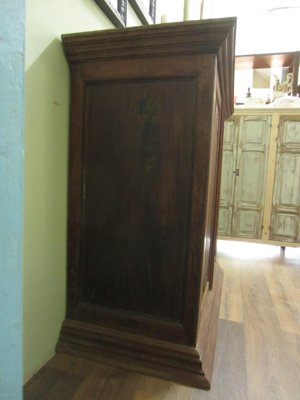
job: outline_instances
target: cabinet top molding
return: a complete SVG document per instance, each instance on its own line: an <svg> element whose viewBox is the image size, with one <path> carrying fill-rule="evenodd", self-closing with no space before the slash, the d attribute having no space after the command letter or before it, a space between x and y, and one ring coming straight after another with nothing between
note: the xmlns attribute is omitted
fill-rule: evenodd
<svg viewBox="0 0 300 400"><path fill-rule="evenodd" d="M217 19L194 21L190 21L120 29L116 29L69 34L62 34L62 40L65 54L70 64L121 59L128 59L154 57L177 56L212 54L216 56L218 61L218 71L221 84L221 89L224 99L228 98L230 103L225 109L225 117L233 113L233 85L235 46L236 18Z"/></svg>

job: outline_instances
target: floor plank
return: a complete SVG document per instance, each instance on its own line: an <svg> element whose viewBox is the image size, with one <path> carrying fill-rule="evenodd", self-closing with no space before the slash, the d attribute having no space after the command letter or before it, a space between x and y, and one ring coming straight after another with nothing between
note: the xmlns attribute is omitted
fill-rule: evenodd
<svg viewBox="0 0 300 400"><path fill-rule="evenodd" d="M224 268L224 279L223 286L221 303L220 312L220 318L242 323L243 321L242 293L241 288L240 270L236 267L230 265L230 261L226 263L226 268ZM224 265L224 259L223 262Z"/></svg>
<svg viewBox="0 0 300 400"><path fill-rule="evenodd" d="M126 371L68 355L58 354L43 367L24 387L24 400L205 400L300 400L300 249L288 249L281 253L279 247L257 245L232 242L222 242L218 249L218 262L224 270L224 280L214 370L211 390L207 392L182 386L152 377Z"/></svg>
<svg viewBox="0 0 300 400"><path fill-rule="evenodd" d="M209 392L205 392L198 390L193 390L192 400L247 400L247 383L246 364L244 350L245 346L244 341L244 336L243 325L240 323L224 320L220 320L219 325L214 370L212 382L212 387Z"/></svg>

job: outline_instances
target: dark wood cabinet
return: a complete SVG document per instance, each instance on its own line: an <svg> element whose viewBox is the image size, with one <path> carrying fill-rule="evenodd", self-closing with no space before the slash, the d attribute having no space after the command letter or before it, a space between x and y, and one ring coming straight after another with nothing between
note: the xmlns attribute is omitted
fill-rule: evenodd
<svg viewBox="0 0 300 400"><path fill-rule="evenodd" d="M69 168L68 279L67 315L62 328L57 350L106 361L113 364L198 387L208 388L210 384L221 284L213 285L213 280L223 119L232 113L235 18L218 20L171 24L106 31L63 35L63 46L71 69L71 114Z"/></svg>

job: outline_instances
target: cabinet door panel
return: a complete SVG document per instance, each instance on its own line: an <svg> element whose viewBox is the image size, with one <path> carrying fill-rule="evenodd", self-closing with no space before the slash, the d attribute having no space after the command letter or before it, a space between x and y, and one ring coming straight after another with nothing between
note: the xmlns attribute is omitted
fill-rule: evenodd
<svg viewBox="0 0 300 400"><path fill-rule="evenodd" d="M220 195L219 217L218 230L218 234L223 235L230 235L231 231L232 209L233 205L234 189L235 176L233 172L235 170L236 160L236 140L237 136L236 127L236 119L225 121L224 128L224 139L223 146L222 167L221 182Z"/></svg>
<svg viewBox="0 0 300 400"><path fill-rule="evenodd" d="M300 239L299 227L300 221L300 117L282 117L280 121L279 130L274 190L273 193L273 202L270 233L270 238L274 240L278 240L298 242Z"/></svg>
<svg viewBox="0 0 300 400"><path fill-rule="evenodd" d="M252 235L257 233L259 229L260 217L260 212L255 210L244 210L242 209L237 212L236 217L236 221L237 231L242 233L246 235Z"/></svg>
<svg viewBox="0 0 300 400"><path fill-rule="evenodd" d="M298 239L299 241L299 233L298 235L299 229L299 223L297 222L297 218L295 218L295 214L284 213L282 212L278 212L274 217L273 225L274 227L274 232L276 236L276 238L280 240L284 240L293 241Z"/></svg>
<svg viewBox="0 0 300 400"><path fill-rule="evenodd" d="M284 124L284 128L282 131L281 145L285 145L294 147L295 146L300 146L300 121L285 121Z"/></svg>
<svg viewBox="0 0 300 400"><path fill-rule="evenodd" d="M261 203L263 188L263 179L262 172L264 172L265 164L265 154L263 150L261 151L253 149L243 149L240 159L239 170L239 178L237 184L237 189L236 198L238 203L237 205L238 209L249 206L254 207L260 207Z"/></svg>
<svg viewBox="0 0 300 400"><path fill-rule="evenodd" d="M299 186L300 178L300 154L295 154L283 153L280 157L279 170L280 168L280 176L278 176L278 181L277 202L278 206L282 207L286 206L291 207L295 207L299 204L300 184Z"/></svg>
<svg viewBox="0 0 300 400"><path fill-rule="evenodd" d="M242 117L240 123L237 168L239 174L236 180L236 186L234 200L234 209L232 225L232 235L240 237L246 237L259 238L261 237L263 210L263 203L266 175L269 137L271 121L271 117L263 116L253 116L249 117Z"/></svg>
<svg viewBox="0 0 300 400"><path fill-rule="evenodd" d="M221 235L230 235L231 227L231 218L232 214L231 210L225 207L220 207L219 211L218 228L218 234Z"/></svg>

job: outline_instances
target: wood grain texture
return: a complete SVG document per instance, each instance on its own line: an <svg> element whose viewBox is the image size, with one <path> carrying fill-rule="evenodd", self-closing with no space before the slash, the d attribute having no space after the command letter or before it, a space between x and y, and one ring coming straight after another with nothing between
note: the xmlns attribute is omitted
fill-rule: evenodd
<svg viewBox="0 0 300 400"><path fill-rule="evenodd" d="M81 270L80 302L112 309L122 310L182 322L184 307L184 280L186 273L187 242L191 186L193 149L193 122L195 118L195 105L198 86L196 79L173 79L108 82L88 85L86 89L86 129L84 157L85 189L81 233L82 237L80 266ZM80 320L95 322L95 317L86 306L82 306L78 316ZM175 118L164 118L172 112Z"/></svg>
<svg viewBox="0 0 300 400"><path fill-rule="evenodd" d="M300 340L299 330L300 320L300 298L297 286L300 270L300 249L291 249L283 254L279 247L249 244L247 248L237 241L234 245L235 258L226 255L226 250L223 256L219 255L219 261L227 273L224 284L233 279L237 279L236 275L238 274L238 282L241 292L241 298L245 347L248 394L248 399L298 400L300 391L300 382L297 377L300 371L298 360ZM236 300L235 296L229 296L225 293L223 299L226 303L221 309L230 310L235 308ZM234 319L236 314L228 311L227 316ZM290 250L292 255L288 256Z"/></svg>
<svg viewBox="0 0 300 400"><path fill-rule="evenodd" d="M235 268L229 263L224 270L224 282L222 292L222 296L220 314L220 318L227 320L238 322L243 322L243 307L242 296L241 277L241 273L239 268Z"/></svg>
<svg viewBox="0 0 300 400"><path fill-rule="evenodd" d="M229 318L219 320L219 325L213 377L211 390L207 392L190 388L155 378L107 366L103 364L64 354L58 354L24 386L24 400L119 400L211 400L300 400L300 335L296 332L299 326L300 300L299 290L300 272L300 249L289 249L282 255L279 247L256 245L247 245L236 242L225 242L218 254L218 260L224 271L225 276L222 301L226 303L223 307L223 315ZM237 297L241 301L243 321L236 321L236 309ZM289 314L289 304L294 301L294 312ZM239 292L237 296L229 295L231 290ZM231 278L235 280L234 286L228 284Z"/></svg>

